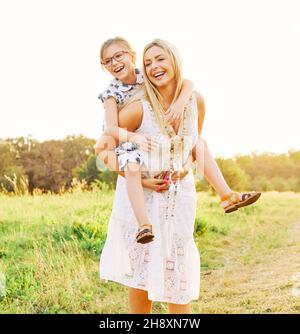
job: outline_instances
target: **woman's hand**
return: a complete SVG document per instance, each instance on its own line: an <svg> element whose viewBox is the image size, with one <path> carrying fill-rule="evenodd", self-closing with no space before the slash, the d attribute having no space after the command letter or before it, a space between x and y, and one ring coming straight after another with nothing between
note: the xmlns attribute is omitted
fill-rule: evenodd
<svg viewBox="0 0 300 334"><path fill-rule="evenodd" d="M162 192L168 190L170 186L171 181L167 177L166 179L160 178L142 178L142 186L145 188L158 192ZM172 179L174 180L179 179L179 180L183 179L189 172L190 162L189 160L185 165L184 167L185 167L181 172L177 172L173 175Z"/></svg>
<svg viewBox="0 0 300 334"><path fill-rule="evenodd" d="M153 178L143 178L142 181L142 185L143 187L157 192L161 192L165 191L169 189L170 183L168 180L165 180Z"/></svg>

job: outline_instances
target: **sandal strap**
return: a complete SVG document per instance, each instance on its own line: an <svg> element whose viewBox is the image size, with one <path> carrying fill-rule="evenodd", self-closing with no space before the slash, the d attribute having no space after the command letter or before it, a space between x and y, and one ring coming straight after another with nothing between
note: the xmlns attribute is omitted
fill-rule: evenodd
<svg viewBox="0 0 300 334"><path fill-rule="evenodd" d="M148 227L152 228L152 224L146 223L144 225L143 223L140 227L140 229L144 227Z"/></svg>
<svg viewBox="0 0 300 334"><path fill-rule="evenodd" d="M231 192L233 193L230 193L226 195L222 198L221 197L221 202L229 201L228 202L228 206L231 206L238 202L240 202L240 201L239 197L237 193Z"/></svg>
<svg viewBox="0 0 300 334"><path fill-rule="evenodd" d="M136 234L136 239L137 241L141 240L144 236L144 235L153 236L152 231L152 225L150 224L143 224L139 229L137 235Z"/></svg>
<svg viewBox="0 0 300 334"><path fill-rule="evenodd" d="M152 225L150 224L144 224L142 225L141 225L138 231L137 236L138 237L146 233L152 233Z"/></svg>
<svg viewBox="0 0 300 334"><path fill-rule="evenodd" d="M151 231L149 230L142 230L144 231L140 231L137 235L137 239L138 239L144 235L145 234L151 233Z"/></svg>
<svg viewBox="0 0 300 334"><path fill-rule="evenodd" d="M243 201L251 197L251 194L249 193L245 193L243 194L242 195L242 201Z"/></svg>
<svg viewBox="0 0 300 334"><path fill-rule="evenodd" d="M221 201L224 201L230 199L228 198L232 198L230 197L235 193L230 193L221 198Z"/></svg>

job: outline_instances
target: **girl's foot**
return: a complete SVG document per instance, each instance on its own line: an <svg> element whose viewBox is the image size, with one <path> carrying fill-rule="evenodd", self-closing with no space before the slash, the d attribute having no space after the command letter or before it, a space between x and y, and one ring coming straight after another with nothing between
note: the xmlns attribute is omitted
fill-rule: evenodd
<svg viewBox="0 0 300 334"><path fill-rule="evenodd" d="M152 225L150 224L143 224L138 230L138 232L136 236L136 240L138 243L145 244L150 242L153 241L154 237L153 233L152 232Z"/></svg>
<svg viewBox="0 0 300 334"><path fill-rule="evenodd" d="M225 196L221 199L221 204L225 211L225 213L229 213L235 211L240 208L243 207L250 205L257 201L261 194L262 193L256 192L253 192L249 193L231 193Z"/></svg>

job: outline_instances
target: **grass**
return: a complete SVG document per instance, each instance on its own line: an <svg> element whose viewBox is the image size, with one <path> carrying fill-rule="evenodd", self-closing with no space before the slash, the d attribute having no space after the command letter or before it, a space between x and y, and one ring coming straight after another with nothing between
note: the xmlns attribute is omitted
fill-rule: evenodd
<svg viewBox="0 0 300 334"><path fill-rule="evenodd" d="M106 229L113 202L113 192L80 192L72 194L11 197L0 195L0 313L129 313L127 288L113 282L99 284L99 258L106 236ZM195 240L201 254L201 298L191 304L194 313L300 313L300 297L291 291L296 291L298 282L293 278L300 270L299 254L300 250L300 194L271 192L264 193L257 204L230 214L224 214L217 198L202 192L198 195L197 218L195 224ZM167 313L167 306L162 303L154 303L153 313ZM5 276L5 294L1 293L1 285L4 281Z"/></svg>

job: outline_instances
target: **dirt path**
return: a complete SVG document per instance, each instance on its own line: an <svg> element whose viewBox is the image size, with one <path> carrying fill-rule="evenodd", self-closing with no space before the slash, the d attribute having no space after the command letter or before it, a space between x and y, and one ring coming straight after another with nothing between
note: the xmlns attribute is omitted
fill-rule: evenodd
<svg viewBox="0 0 300 334"><path fill-rule="evenodd" d="M289 225L286 241L283 247L273 249L256 263L252 260L250 264L244 264L239 260L239 256L248 249L239 249L234 256L228 258L223 268L221 269L203 272L201 278L201 296L200 300L196 305L196 311L203 313L300 313L300 219ZM247 247L247 241L244 247Z"/></svg>

